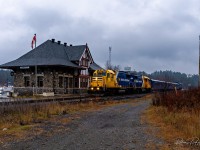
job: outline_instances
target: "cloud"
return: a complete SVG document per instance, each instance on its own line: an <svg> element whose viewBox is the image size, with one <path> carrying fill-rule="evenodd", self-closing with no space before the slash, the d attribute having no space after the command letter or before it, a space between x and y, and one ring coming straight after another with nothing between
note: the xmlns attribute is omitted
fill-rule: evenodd
<svg viewBox="0 0 200 150"><path fill-rule="evenodd" d="M45 0L41 1L37 0L25 1L20 0L16 1L12 0L8 0L0 6L1 11L0 18L1 23L0 26L0 50L1 54L0 59L1 64L19 57L30 50L30 45L33 34L37 33L38 45L49 39L54 38L63 42L75 45L88 43L92 54L95 61L103 67L108 59L108 47L112 46L112 62L114 65L129 66L136 70L143 70L148 72L152 72L156 70L170 70L188 73L198 73L198 40L200 21L200 6L198 0L175 0L177 1L170 0L166 1L158 0L108 0L81 0L73 1L67 0L58 0L56 3L52 0Z"/></svg>

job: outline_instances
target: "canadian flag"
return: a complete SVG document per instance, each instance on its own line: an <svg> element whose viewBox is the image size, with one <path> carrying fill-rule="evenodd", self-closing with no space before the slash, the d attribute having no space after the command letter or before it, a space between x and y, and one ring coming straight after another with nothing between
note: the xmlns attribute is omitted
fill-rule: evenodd
<svg viewBox="0 0 200 150"><path fill-rule="evenodd" d="M33 49L35 43L35 48L36 46L36 34L34 34L31 45L32 49Z"/></svg>

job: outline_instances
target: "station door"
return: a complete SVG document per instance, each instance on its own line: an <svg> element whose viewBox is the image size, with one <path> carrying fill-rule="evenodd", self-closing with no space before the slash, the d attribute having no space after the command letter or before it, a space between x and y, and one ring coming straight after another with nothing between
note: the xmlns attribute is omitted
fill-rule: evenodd
<svg viewBox="0 0 200 150"><path fill-rule="evenodd" d="M64 93L66 94L71 93L72 90L73 92L73 78L71 77L64 77Z"/></svg>

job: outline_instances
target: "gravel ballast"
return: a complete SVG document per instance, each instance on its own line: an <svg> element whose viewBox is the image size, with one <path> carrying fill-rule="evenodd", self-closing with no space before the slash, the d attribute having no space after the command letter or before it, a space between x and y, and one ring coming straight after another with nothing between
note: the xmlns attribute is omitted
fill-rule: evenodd
<svg viewBox="0 0 200 150"><path fill-rule="evenodd" d="M2 148L7 149L11 149L20 150L24 149L29 150L29 149L33 150L37 149L46 150L106 150L120 150L143 149L150 149L146 146L150 143L152 143L157 146L162 145L162 141L151 134L146 133L148 132L149 125L142 123L141 125L141 116L143 111L150 105L150 101L143 100L136 103L123 103L103 108L99 110L87 112L80 114L80 118L72 120L71 122L62 127L61 132L56 132L51 135L47 136L47 134L33 137L33 138L28 140L15 142L11 142L8 144L3 146ZM43 126L49 133L60 128L59 124L54 123L53 125L47 123ZM68 117L67 115L62 117Z"/></svg>

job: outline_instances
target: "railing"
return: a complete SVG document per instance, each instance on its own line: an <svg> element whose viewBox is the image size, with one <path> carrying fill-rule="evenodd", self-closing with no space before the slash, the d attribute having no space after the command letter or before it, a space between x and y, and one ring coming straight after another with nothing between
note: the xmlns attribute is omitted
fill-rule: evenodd
<svg viewBox="0 0 200 150"><path fill-rule="evenodd" d="M92 81L102 81L103 80L102 77L94 77L93 76Z"/></svg>

